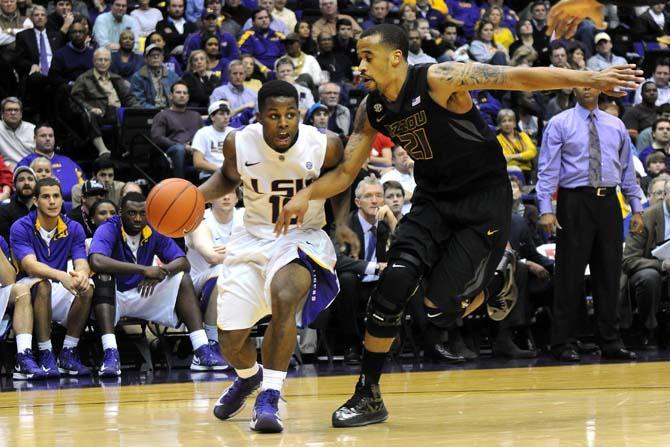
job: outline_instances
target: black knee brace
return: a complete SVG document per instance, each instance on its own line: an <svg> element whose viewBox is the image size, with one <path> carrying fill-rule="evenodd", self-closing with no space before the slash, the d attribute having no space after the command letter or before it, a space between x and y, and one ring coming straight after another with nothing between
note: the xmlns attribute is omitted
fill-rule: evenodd
<svg viewBox="0 0 670 447"><path fill-rule="evenodd" d="M93 304L106 304L115 305L115 282L113 276L108 274L97 274L92 277L95 288L93 298Z"/></svg>
<svg viewBox="0 0 670 447"><path fill-rule="evenodd" d="M372 293L367 311L366 327L369 334L379 338L394 338L401 323L403 313L407 303L419 286L421 277L420 272L421 261L411 255L402 252L398 257L389 261L387 267L381 275L378 286Z"/></svg>

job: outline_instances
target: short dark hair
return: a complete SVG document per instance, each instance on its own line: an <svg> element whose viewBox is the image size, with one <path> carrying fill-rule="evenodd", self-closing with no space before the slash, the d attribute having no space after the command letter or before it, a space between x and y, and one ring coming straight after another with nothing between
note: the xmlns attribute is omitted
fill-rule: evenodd
<svg viewBox="0 0 670 447"><path fill-rule="evenodd" d="M392 24L380 24L367 29L361 34L360 39L371 36L378 35L380 36L380 43L394 50L400 50L405 60L407 59L409 50L408 47L409 43L407 34L402 27Z"/></svg>
<svg viewBox="0 0 670 447"><path fill-rule="evenodd" d="M188 84L187 83L180 79L173 83L171 87L170 88L170 92L173 93L174 93L174 87L177 85L182 85L186 87L187 91L189 90Z"/></svg>
<svg viewBox="0 0 670 447"><path fill-rule="evenodd" d="M111 168L115 169L116 167L114 161L108 158L99 158L95 160L94 160L92 169L94 174L102 170Z"/></svg>
<svg viewBox="0 0 670 447"><path fill-rule="evenodd" d="M403 196L405 196L405 192L403 187L401 183L397 181L391 180L389 180L385 182L384 181L383 186L384 194L386 194L387 190L392 189L400 190L402 192Z"/></svg>
<svg viewBox="0 0 670 447"><path fill-rule="evenodd" d="M62 187L60 182L57 178L53 177L47 177L37 181L33 192L34 198L38 198L40 194L41 188L44 187L58 186L62 196Z"/></svg>
<svg viewBox="0 0 670 447"><path fill-rule="evenodd" d="M138 203L146 202L146 198L143 194L136 192L129 192L122 197L120 207L122 210L129 201L130 201Z"/></svg>
<svg viewBox="0 0 670 447"><path fill-rule="evenodd" d="M285 97L294 98L297 107L299 103L299 96L297 90L293 85L286 81L280 80L274 80L264 83L258 93L258 107L261 112L264 108L269 98L278 97Z"/></svg>
<svg viewBox="0 0 670 447"><path fill-rule="evenodd" d="M646 87L649 85L653 85L656 86L656 84L654 81L648 80L649 81L645 81L641 86L641 92L644 92Z"/></svg>
<svg viewBox="0 0 670 447"><path fill-rule="evenodd" d="M348 26L353 27L351 20L347 18L341 18L336 20L336 31L339 30L340 26L345 25L343 26Z"/></svg>
<svg viewBox="0 0 670 447"><path fill-rule="evenodd" d="M656 60L654 64L654 71L660 66L670 66L670 59L661 57Z"/></svg>
<svg viewBox="0 0 670 447"><path fill-rule="evenodd" d="M42 128L49 128L53 129L53 125L48 122L39 122L34 128L34 135L37 135L38 131Z"/></svg>
<svg viewBox="0 0 670 447"><path fill-rule="evenodd" d="M658 106L656 108L656 114L661 115L664 113L670 113L670 103L665 103Z"/></svg>
<svg viewBox="0 0 670 447"><path fill-rule="evenodd" d="M252 22L255 21L257 15L261 12L267 12L267 10L262 8L257 8L253 10L251 14L251 18Z"/></svg>
<svg viewBox="0 0 670 447"><path fill-rule="evenodd" d="M670 119L664 118L660 118L656 120L655 120L652 126L652 132L655 132L657 129L658 124L662 123L663 122L670 124Z"/></svg>

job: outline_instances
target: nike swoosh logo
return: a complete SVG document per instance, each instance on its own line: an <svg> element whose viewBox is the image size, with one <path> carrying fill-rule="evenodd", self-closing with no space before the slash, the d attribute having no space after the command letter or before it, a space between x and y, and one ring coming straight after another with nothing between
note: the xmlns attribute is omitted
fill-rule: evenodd
<svg viewBox="0 0 670 447"><path fill-rule="evenodd" d="M406 268L407 266L399 264L394 264L390 267Z"/></svg>
<svg viewBox="0 0 670 447"><path fill-rule="evenodd" d="M309 245L314 245L309 241L305 241L305 243Z"/></svg>
<svg viewBox="0 0 670 447"><path fill-rule="evenodd" d="M245 166L248 167L254 166L258 164L260 164L260 162L250 163L249 162L245 162Z"/></svg>
<svg viewBox="0 0 670 447"><path fill-rule="evenodd" d="M490 230L490 228L487 232L487 235L490 236L496 233L501 230Z"/></svg>
<svg viewBox="0 0 670 447"><path fill-rule="evenodd" d="M376 118L376 122L379 123L385 118L385 115L380 116L382 117Z"/></svg>
<svg viewBox="0 0 670 447"><path fill-rule="evenodd" d="M440 316L441 314L442 316L442 312L440 312L436 314L427 313L427 317L430 318L435 318Z"/></svg>

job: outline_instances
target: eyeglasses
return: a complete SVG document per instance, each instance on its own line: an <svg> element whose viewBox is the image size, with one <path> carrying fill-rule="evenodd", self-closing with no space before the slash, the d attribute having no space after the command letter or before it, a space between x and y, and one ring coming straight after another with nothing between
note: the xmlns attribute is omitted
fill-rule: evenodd
<svg viewBox="0 0 670 447"><path fill-rule="evenodd" d="M651 196L656 197L663 197L665 196L665 192L663 191L655 191L651 193Z"/></svg>

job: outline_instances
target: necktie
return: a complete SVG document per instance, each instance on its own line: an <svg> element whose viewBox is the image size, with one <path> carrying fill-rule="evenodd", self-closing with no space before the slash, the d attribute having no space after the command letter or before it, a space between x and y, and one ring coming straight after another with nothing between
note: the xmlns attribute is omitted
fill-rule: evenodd
<svg viewBox="0 0 670 447"><path fill-rule="evenodd" d="M374 226L370 228L370 236L366 248L366 258L365 256L366 261L370 261L375 253L377 242L377 228Z"/></svg>
<svg viewBox="0 0 670 447"><path fill-rule="evenodd" d="M589 131L589 184L593 187L600 187L602 177L601 166L601 152L600 141L596 125L594 112L590 112L588 119L589 123L588 125Z"/></svg>
<svg viewBox="0 0 670 447"><path fill-rule="evenodd" d="M46 44L44 36L44 31L39 32L40 36L39 47L39 55L40 71L42 75L47 76L48 74L49 68L47 51Z"/></svg>

